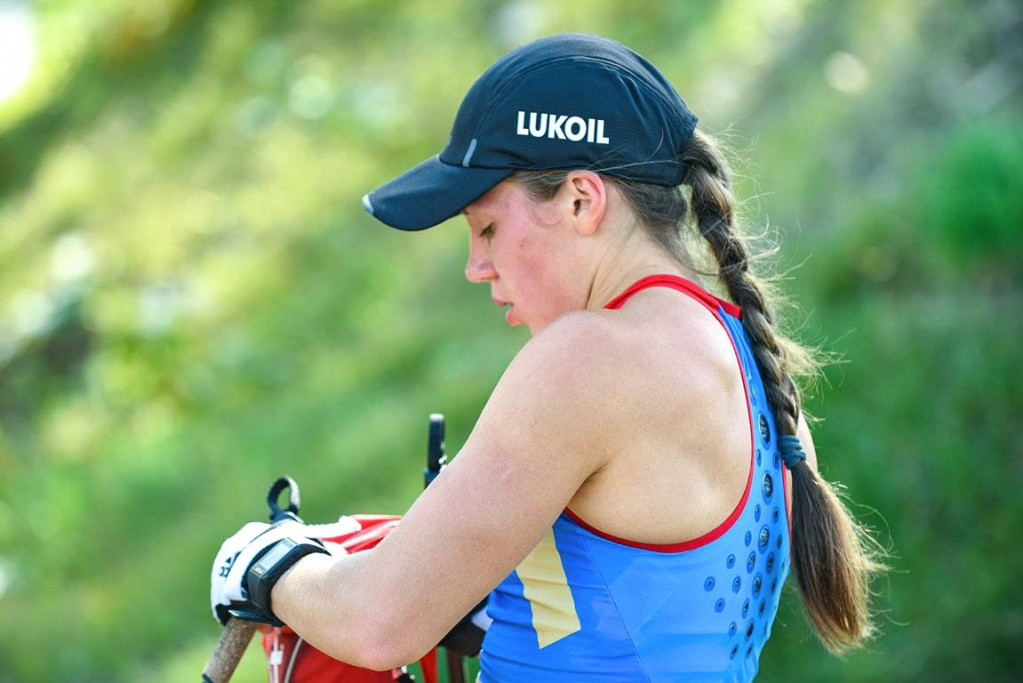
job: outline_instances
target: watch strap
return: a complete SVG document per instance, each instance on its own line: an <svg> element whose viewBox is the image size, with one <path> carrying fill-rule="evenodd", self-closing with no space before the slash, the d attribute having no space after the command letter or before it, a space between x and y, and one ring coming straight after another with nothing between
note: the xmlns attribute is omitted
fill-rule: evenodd
<svg viewBox="0 0 1023 683"><path fill-rule="evenodd" d="M245 576L245 585L248 601L259 611L252 615L239 611L235 616L265 621L275 626L285 625L272 611L271 594L273 587L282 576L303 557L316 553L330 554L321 543L308 539L287 537L280 540L270 546L250 565Z"/></svg>

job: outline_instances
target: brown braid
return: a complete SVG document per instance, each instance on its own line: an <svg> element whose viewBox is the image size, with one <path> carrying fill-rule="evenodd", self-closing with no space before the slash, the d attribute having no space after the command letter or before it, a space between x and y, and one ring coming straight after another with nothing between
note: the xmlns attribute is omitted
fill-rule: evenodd
<svg viewBox="0 0 1023 683"><path fill-rule="evenodd" d="M804 460L791 467L793 485L792 518L792 557L800 591L809 616L823 644L835 653L861 646L875 632L868 606L871 576L883 569L879 559L881 553L875 542L851 516L835 492ZM736 230L729 170L713 139L697 130L683 159L687 171L685 181L692 189L690 201L695 222L719 263L719 276L734 302L742 309L742 322L753 343L754 354L780 435L796 435L801 413L801 394L792 376L794 370L807 367L807 350L777 333L762 283L749 270L749 257L744 243Z"/></svg>
<svg viewBox="0 0 1023 683"><path fill-rule="evenodd" d="M817 367L810 350L778 333L769 303L777 298L769 285L750 270L751 256L737 228L729 168L714 139L697 129L682 160L687 170L683 182L692 188L688 204L682 190L609 177L652 238L682 263L692 262L684 246L680 225L693 221L716 260L718 277L742 312L742 323L753 343L753 352L780 435L796 435L801 415L801 393L792 375L810 375ZM883 570L883 550L849 514L833 488L804 461L792 467L792 559L803 602L820 640L835 654L863 645L875 632L868 606L871 576ZM556 195L568 171L517 172L515 179L536 202L548 201Z"/></svg>
<svg viewBox="0 0 1023 683"><path fill-rule="evenodd" d="M787 351L784 341L775 333L773 316L763 293L766 287L749 269L750 260L745 243L734 228L734 201L730 186L729 171L709 137L697 130L683 160L687 170L685 182L692 187L691 203L696 225L708 243L720 267L719 276L733 300L743 310L742 323L753 342L754 357L765 379L765 389L781 434L795 434L801 410L801 396L787 370Z"/></svg>

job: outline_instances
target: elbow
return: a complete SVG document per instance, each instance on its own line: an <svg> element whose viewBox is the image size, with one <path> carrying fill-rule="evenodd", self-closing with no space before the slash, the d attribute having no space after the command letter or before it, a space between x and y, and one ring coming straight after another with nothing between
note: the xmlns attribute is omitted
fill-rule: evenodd
<svg viewBox="0 0 1023 683"><path fill-rule="evenodd" d="M399 650L386 644L376 644L361 653L353 665L362 668L374 671L390 671L410 664L418 660L422 655L404 657Z"/></svg>
<svg viewBox="0 0 1023 683"><path fill-rule="evenodd" d="M429 644L418 631L415 620L401 621L384 621L373 619L365 622L360 630L358 645L350 642L342 645L344 652L334 656L345 661L354 666L375 671L388 671L416 662L430 650L436 643Z"/></svg>
<svg viewBox="0 0 1023 683"><path fill-rule="evenodd" d="M430 648L415 649L402 646L393 642L377 642L369 645L352 658L351 664L358 667L375 671L388 671L412 664L420 659L428 652Z"/></svg>

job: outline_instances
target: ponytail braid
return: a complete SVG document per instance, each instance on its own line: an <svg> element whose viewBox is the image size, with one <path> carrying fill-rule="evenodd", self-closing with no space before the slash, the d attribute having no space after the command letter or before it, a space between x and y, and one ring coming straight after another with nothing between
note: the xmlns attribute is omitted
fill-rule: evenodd
<svg viewBox="0 0 1023 683"><path fill-rule="evenodd" d="M832 487L803 460L790 467L792 478L792 560L804 605L822 643L833 652L842 652L861 645L875 633L868 607L871 576L883 569L875 542L847 511ZM806 349L777 333L765 284L750 271L748 251L736 228L729 170L713 139L698 130L683 157L686 173L683 182L691 187L691 209L696 225L719 264L719 277L734 302L742 309L742 322L753 343L753 350L780 436L796 435L801 413L801 396L792 374L814 366Z"/></svg>

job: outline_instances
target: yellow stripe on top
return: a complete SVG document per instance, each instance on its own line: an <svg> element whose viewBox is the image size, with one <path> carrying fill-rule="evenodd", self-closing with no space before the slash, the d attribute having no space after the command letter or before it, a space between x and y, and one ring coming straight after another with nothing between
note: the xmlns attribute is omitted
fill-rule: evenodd
<svg viewBox="0 0 1023 683"><path fill-rule="evenodd" d="M536 547L522 562L516 571L524 588L524 597L530 603L534 629L537 634L539 647L543 648L581 629L575 603L567 581L561 556L556 546L553 529L549 529Z"/></svg>

